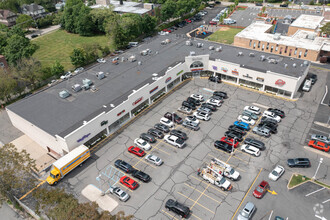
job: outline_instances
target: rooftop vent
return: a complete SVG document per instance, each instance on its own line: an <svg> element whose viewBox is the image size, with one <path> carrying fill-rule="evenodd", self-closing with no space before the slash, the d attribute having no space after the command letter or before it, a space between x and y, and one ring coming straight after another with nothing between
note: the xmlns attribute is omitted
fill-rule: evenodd
<svg viewBox="0 0 330 220"><path fill-rule="evenodd" d="M80 84L76 84L72 86L72 90L75 92L78 92L82 90L82 88Z"/></svg>
<svg viewBox="0 0 330 220"><path fill-rule="evenodd" d="M192 42L190 41L186 41L186 45L189 46L193 45L192 44Z"/></svg>
<svg viewBox="0 0 330 220"><path fill-rule="evenodd" d="M268 61L268 63L275 64L277 64L277 60L274 58L269 58Z"/></svg>
<svg viewBox="0 0 330 220"><path fill-rule="evenodd" d="M197 43L196 47L199 48L203 47L203 43Z"/></svg>
<svg viewBox="0 0 330 220"><path fill-rule="evenodd" d="M260 56L260 61L265 61L265 56L263 55Z"/></svg>
<svg viewBox="0 0 330 220"><path fill-rule="evenodd" d="M273 39L276 40L280 40L281 36L280 34L274 34L274 35Z"/></svg>
<svg viewBox="0 0 330 220"><path fill-rule="evenodd" d="M308 61L304 61L303 64L304 66L308 66L309 62Z"/></svg>
<svg viewBox="0 0 330 220"><path fill-rule="evenodd" d="M293 67L296 68L297 64L295 63L293 63Z"/></svg>
<svg viewBox="0 0 330 220"><path fill-rule="evenodd" d="M103 80L101 79L105 78L104 72L98 72L96 75L96 76L99 80Z"/></svg>
<svg viewBox="0 0 330 220"><path fill-rule="evenodd" d="M195 56L195 52L194 51L190 51L190 56Z"/></svg>
<svg viewBox="0 0 330 220"><path fill-rule="evenodd" d="M250 53L249 56L251 57L255 57L255 54L254 53Z"/></svg>
<svg viewBox="0 0 330 220"><path fill-rule="evenodd" d="M214 50L214 46L209 46L209 50Z"/></svg>
<svg viewBox="0 0 330 220"><path fill-rule="evenodd" d="M243 52L238 52L238 56L243 56Z"/></svg>
<svg viewBox="0 0 330 220"><path fill-rule="evenodd" d="M222 47L221 46L217 48L216 49L217 52L221 52L222 51Z"/></svg>
<svg viewBox="0 0 330 220"><path fill-rule="evenodd" d="M64 99L70 96L71 94L66 90L62 90L64 91L59 92L59 96L63 99Z"/></svg>
<svg viewBox="0 0 330 220"><path fill-rule="evenodd" d="M284 64L284 68L287 68L288 66L288 64Z"/></svg>
<svg viewBox="0 0 330 220"><path fill-rule="evenodd" d="M110 107L114 108L116 106L114 104L110 104Z"/></svg>

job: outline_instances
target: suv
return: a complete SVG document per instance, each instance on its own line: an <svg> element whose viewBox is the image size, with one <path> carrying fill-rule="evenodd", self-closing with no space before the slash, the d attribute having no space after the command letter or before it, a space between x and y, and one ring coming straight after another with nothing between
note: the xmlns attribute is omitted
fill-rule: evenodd
<svg viewBox="0 0 330 220"><path fill-rule="evenodd" d="M183 121L181 117L179 117L176 113L172 113L169 112L165 113L164 117L168 119L177 123L178 124L182 124Z"/></svg>
<svg viewBox="0 0 330 220"><path fill-rule="evenodd" d="M276 134L277 132L277 126L274 125L270 123L268 123L262 122L264 123L260 123L258 126L258 127L265 128L269 130L270 130L271 133Z"/></svg>
<svg viewBox="0 0 330 220"><path fill-rule="evenodd" d="M227 93L226 92L218 91L214 91L213 94L215 96L219 96L224 98L225 99L229 98L228 97Z"/></svg>
<svg viewBox="0 0 330 220"><path fill-rule="evenodd" d="M243 140L242 135L243 134L233 131L226 131L225 134L225 136L230 138L235 139L240 142Z"/></svg>
<svg viewBox="0 0 330 220"><path fill-rule="evenodd" d="M186 206L178 202L171 199L170 199L166 201L165 207L166 209L174 212L179 215L183 218L187 218L190 213L190 209Z"/></svg>
<svg viewBox="0 0 330 220"><path fill-rule="evenodd" d="M281 117L272 112L268 111L264 111L263 115L261 116L265 117L263 116L276 120L274 121L280 122L281 121Z"/></svg>
<svg viewBox="0 0 330 220"><path fill-rule="evenodd" d="M193 114L196 118L206 121L210 120L210 118L209 114L208 114L204 112L194 112L194 114Z"/></svg>
<svg viewBox="0 0 330 220"><path fill-rule="evenodd" d="M164 134L160 131L156 129L152 128L151 127L148 131L148 135L149 134L160 139L162 139L164 136Z"/></svg>
<svg viewBox="0 0 330 220"><path fill-rule="evenodd" d="M165 141L166 142L170 144L179 148L182 148L185 144L184 140L176 136L172 135L166 135L164 139Z"/></svg>
<svg viewBox="0 0 330 220"><path fill-rule="evenodd" d="M313 74L312 73L310 78L312 85L314 85L317 80L317 75Z"/></svg>
<svg viewBox="0 0 330 220"><path fill-rule="evenodd" d="M211 110L212 111L216 111L217 110L215 106L211 104L207 103L204 103L200 106L203 108L207 108Z"/></svg>
<svg viewBox="0 0 330 220"><path fill-rule="evenodd" d="M262 142L258 140L254 139L248 137L248 139L247 137L244 141L245 144L251 145L255 147L256 147L261 150L265 150L265 144Z"/></svg>
<svg viewBox="0 0 330 220"><path fill-rule="evenodd" d="M119 159L115 161L115 167L120 169L127 173L131 173L135 170L131 165L126 162L122 160Z"/></svg>
<svg viewBox="0 0 330 220"><path fill-rule="evenodd" d="M254 134L257 134L261 136L269 137L270 135L270 130L264 127L254 127L252 131L253 131Z"/></svg>
<svg viewBox="0 0 330 220"><path fill-rule="evenodd" d="M273 114L280 116L282 118L286 117L285 116L285 115L284 111L283 111L279 109L273 108L269 108L266 110L275 113Z"/></svg>
<svg viewBox="0 0 330 220"><path fill-rule="evenodd" d="M190 97L188 97L187 100L187 102L192 103L197 106L199 106L201 104L200 101L194 98Z"/></svg>
<svg viewBox="0 0 330 220"><path fill-rule="evenodd" d="M184 140L187 140L188 138L186 133L179 130L174 129L172 130L171 130L170 134L178 137Z"/></svg>
<svg viewBox="0 0 330 220"><path fill-rule="evenodd" d="M170 131L169 127L163 124L159 123L158 123L154 125L154 128L159 130L160 131L165 132L163 133L168 133Z"/></svg>
<svg viewBox="0 0 330 220"><path fill-rule="evenodd" d="M192 109L188 107L182 106L178 108L178 111L188 115L192 114Z"/></svg>
<svg viewBox="0 0 330 220"><path fill-rule="evenodd" d="M191 129L196 131L200 129L200 128L196 122L192 121L185 120L182 125L185 127L187 127Z"/></svg>
<svg viewBox="0 0 330 220"><path fill-rule="evenodd" d="M201 101L199 102L204 102L204 98L203 95L197 94L193 94L189 97L191 97L195 99Z"/></svg>
<svg viewBox="0 0 330 220"><path fill-rule="evenodd" d="M288 166L291 167L310 167L311 165L311 164L308 158L295 158L293 159L288 159L287 162Z"/></svg>
<svg viewBox="0 0 330 220"><path fill-rule="evenodd" d="M221 78L219 77L210 76L208 80L212 82L221 83ZM213 23L213 25L217 25L217 22L213 21L210 21L211 26Z"/></svg>
<svg viewBox="0 0 330 220"><path fill-rule="evenodd" d="M208 115L212 114L212 110L206 107L201 107L197 109L197 112L202 112L206 114L210 114Z"/></svg>
<svg viewBox="0 0 330 220"><path fill-rule="evenodd" d="M228 129L229 131L233 131L239 133L243 136L246 134L246 131L245 131L241 128L234 125L230 125Z"/></svg>
<svg viewBox="0 0 330 220"><path fill-rule="evenodd" d="M249 111L245 110L242 112L243 117L244 116L247 116L253 119L254 120L256 120L260 117L255 114Z"/></svg>
<svg viewBox="0 0 330 220"><path fill-rule="evenodd" d="M248 220L252 218L252 216L256 209L255 205L251 202L247 202L247 203L244 207L239 213L237 219L240 220Z"/></svg>
<svg viewBox="0 0 330 220"><path fill-rule="evenodd" d="M140 138L150 143L155 143L156 141L156 139L151 135L146 133L142 133L140 136Z"/></svg>
<svg viewBox="0 0 330 220"><path fill-rule="evenodd" d="M183 101L182 104L182 106L189 108L193 110L196 110L196 105L195 104L191 102Z"/></svg>
<svg viewBox="0 0 330 220"><path fill-rule="evenodd" d="M222 141L217 140L216 142L215 140L214 146L218 149L220 149L226 152L231 153L233 151L233 147L227 143Z"/></svg>
<svg viewBox="0 0 330 220"><path fill-rule="evenodd" d="M274 124L272 125L277 126L278 122L275 120L271 118L265 117L265 116L261 118L260 122L263 123L264 122Z"/></svg>

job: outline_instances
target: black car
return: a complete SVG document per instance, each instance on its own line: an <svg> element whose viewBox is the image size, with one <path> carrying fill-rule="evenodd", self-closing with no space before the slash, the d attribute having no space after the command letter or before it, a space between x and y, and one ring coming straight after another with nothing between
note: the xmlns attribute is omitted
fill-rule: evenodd
<svg viewBox="0 0 330 220"><path fill-rule="evenodd" d="M155 143L156 141L155 137L151 135L146 133L142 133L140 136L140 138L150 143Z"/></svg>
<svg viewBox="0 0 330 220"><path fill-rule="evenodd" d="M245 139L244 142L246 144L251 145L259 149L260 150L265 150L265 144L262 142L258 140L251 138L249 138L249 137Z"/></svg>
<svg viewBox="0 0 330 220"><path fill-rule="evenodd" d="M33 34L32 33L31 38L35 38L39 36L38 34Z"/></svg>
<svg viewBox="0 0 330 220"><path fill-rule="evenodd" d="M315 74L311 74L310 79L313 86L315 84L317 80L317 75Z"/></svg>
<svg viewBox="0 0 330 220"><path fill-rule="evenodd" d="M219 83L221 83L221 78L219 77L210 76L208 80L212 82Z"/></svg>
<svg viewBox="0 0 330 220"><path fill-rule="evenodd" d="M200 101L191 97L188 97L187 100L187 102L195 104L195 106L197 106L201 105Z"/></svg>
<svg viewBox="0 0 330 220"><path fill-rule="evenodd" d="M187 140L188 138L187 134L186 133L179 130L174 129L170 131L170 134L178 137L184 140Z"/></svg>
<svg viewBox="0 0 330 220"><path fill-rule="evenodd" d="M144 182L150 182L151 178L149 175L139 170L134 170L132 173L132 175L138 179L143 181Z"/></svg>
<svg viewBox="0 0 330 220"><path fill-rule="evenodd" d="M243 139L242 135L240 133L233 131L226 131L225 134L225 136L233 139L236 138L237 141L241 142Z"/></svg>
<svg viewBox="0 0 330 220"><path fill-rule="evenodd" d="M212 99L215 99L221 102L221 103L225 102L223 101L223 97L215 95L211 96Z"/></svg>
<svg viewBox="0 0 330 220"><path fill-rule="evenodd" d="M169 127L163 124L159 123L158 123L154 125L154 129L155 128L165 133L168 133L170 131Z"/></svg>
<svg viewBox="0 0 330 220"><path fill-rule="evenodd" d="M265 122L274 124L275 125L279 124L278 123L275 119L269 118L265 116L263 117L262 117L260 121L261 123Z"/></svg>
<svg viewBox="0 0 330 220"><path fill-rule="evenodd" d="M122 160L119 159L115 161L115 167L120 169L127 173L131 173L135 170L131 165L126 162Z"/></svg>
<svg viewBox="0 0 330 220"><path fill-rule="evenodd" d="M217 140L216 142L215 140L214 146L218 149L220 149L226 152L231 153L233 151L233 147L230 145L224 142Z"/></svg>
<svg viewBox="0 0 330 220"><path fill-rule="evenodd" d="M227 93L225 92L219 91L215 91L214 90L213 95L223 97L225 99L229 98L228 97Z"/></svg>
<svg viewBox="0 0 330 220"><path fill-rule="evenodd" d="M273 124L265 122L261 123L259 123L258 127L263 127L268 129L268 131L269 129L271 133L276 134L277 132L277 126L276 126Z"/></svg>
<svg viewBox="0 0 330 220"><path fill-rule="evenodd" d="M280 4L280 7L288 7L288 4Z"/></svg>
<svg viewBox="0 0 330 220"><path fill-rule="evenodd" d="M164 117L179 124L182 124L183 122L182 118L175 113L172 113L168 112L164 114Z"/></svg>
<svg viewBox="0 0 330 220"><path fill-rule="evenodd" d="M156 129L152 128L150 128L147 133L157 138L162 139L164 136L164 134L160 131Z"/></svg>
<svg viewBox="0 0 330 220"><path fill-rule="evenodd" d="M287 163L289 167L310 167L311 165L310 160L307 158L292 158L294 159L289 159L288 158Z"/></svg>
<svg viewBox="0 0 330 220"><path fill-rule="evenodd" d="M233 131L239 133L243 136L246 135L246 131L243 129L239 127L234 125L230 125L228 129L229 131Z"/></svg>
<svg viewBox="0 0 330 220"><path fill-rule="evenodd" d="M188 101L183 101L182 104L182 106L190 108L193 110L196 110L196 105L194 103L186 102Z"/></svg>
<svg viewBox="0 0 330 220"><path fill-rule="evenodd" d="M259 2L255 3L256 6L263 6L263 4Z"/></svg>
<svg viewBox="0 0 330 220"><path fill-rule="evenodd" d="M216 111L217 109L215 106L208 103L204 103L200 106L202 107L210 109L212 111Z"/></svg>
<svg viewBox="0 0 330 220"><path fill-rule="evenodd" d="M285 115L284 111L283 111L279 109L273 108L268 108L268 111L272 112L276 115L281 116L279 117L284 118L285 116Z"/></svg>
<svg viewBox="0 0 330 220"><path fill-rule="evenodd" d="M165 208L170 211L172 211L179 215L183 218L187 218L190 213L190 209L186 206L178 202L171 199L167 200L167 201L165 205Z"/></svg>

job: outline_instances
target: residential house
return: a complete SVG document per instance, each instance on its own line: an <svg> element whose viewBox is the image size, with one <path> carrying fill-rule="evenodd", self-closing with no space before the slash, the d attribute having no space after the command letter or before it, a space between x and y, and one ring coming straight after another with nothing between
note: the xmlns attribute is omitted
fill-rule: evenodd
<svg viewBox="0 0 330 220"><path fill-rule="evenodd" d="M4 10L0 9L0 23L5 25L9 27L12 26L16 24L16 20L17 16L16 14L8 10Z"/></svg>
<svg viewBox="0 0 330 220"><path fill-rule="evenodd" d="M46 14L44 7L40 5L38 5L34 3L33 3L29 5L26 4L22 5L21 10L22 14L30 15L31 16L35 18L42 17Z"/></svg>

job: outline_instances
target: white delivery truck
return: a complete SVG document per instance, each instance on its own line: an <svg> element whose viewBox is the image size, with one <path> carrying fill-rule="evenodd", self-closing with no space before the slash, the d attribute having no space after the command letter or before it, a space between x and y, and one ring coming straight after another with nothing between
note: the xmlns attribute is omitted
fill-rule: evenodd
<svg viewBox="0 0 330 220"><path fill-rule="evenodd" d="M221 175L222 175L232 180L237 180L241 177L240 176L239 172L235 171L230 165L216 158L213 158L211 161L210 167L214 170Z"/></svg>
<svg viewBox="0 0 330 220"><path fill-rule="evenodd" d="M232 187L231 183L222 176L218 174L216 174L218 173L209 167L207 166L198 170L198 175L200 176L207 181L214 185L215 185L224 191L227 191L232 189Z"/></svg>

